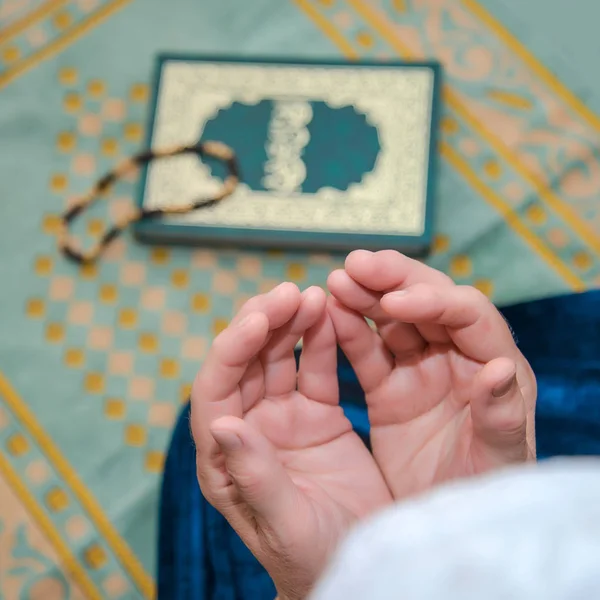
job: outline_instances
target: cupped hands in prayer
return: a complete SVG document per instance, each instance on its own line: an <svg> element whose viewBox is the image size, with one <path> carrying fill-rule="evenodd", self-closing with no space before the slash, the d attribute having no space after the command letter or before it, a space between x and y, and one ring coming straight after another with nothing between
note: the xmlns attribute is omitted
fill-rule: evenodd
<svg viewBox="0 0 600 600"><path fill-rule="evenodd" d="M321 288L311 287L302 292L293 284L285 282L267 294L252 298L213 343L193 385L191 423L197 450L197 476L204 496L228 521L272 577L281 599L306 598L337 546L354 523L389 504L424 491L439 483L480 474L503 466L535 459L534 415L537 385L531 368L515 344L510 329L494 305L477 289L455 285L446 275L394 251L355 251L347 257L344 269L332 272L328 280L329 299ZM365 446L340 408L336 365L338 344L350 362L365 393L369 419L372 454ZM301 338L304 342L298 370L293 351Z"/></svg>

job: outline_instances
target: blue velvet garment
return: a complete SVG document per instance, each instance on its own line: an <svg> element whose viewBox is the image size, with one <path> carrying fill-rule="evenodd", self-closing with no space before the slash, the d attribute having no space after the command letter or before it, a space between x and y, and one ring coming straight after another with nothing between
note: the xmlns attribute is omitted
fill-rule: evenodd
<svg viewBox="0 0 600 600"><path fill-rule="evenodd" d="M600 292L587 293L543 300L507 307L503 312L514 331L519 346L532 365L538 379L537 432L538 456L542 458L559 455L600 455ZM189 433L188 410L187 406L182 413L175 429L166 463L162 489L158 560L158 597L162 600L248 600L275 598L276 592L268 575L221 516L202 497L196 480L194 448ZM338 371L343 407L358 433L368 442L368 423L362 391L348 362L340 352Z"/></svg>

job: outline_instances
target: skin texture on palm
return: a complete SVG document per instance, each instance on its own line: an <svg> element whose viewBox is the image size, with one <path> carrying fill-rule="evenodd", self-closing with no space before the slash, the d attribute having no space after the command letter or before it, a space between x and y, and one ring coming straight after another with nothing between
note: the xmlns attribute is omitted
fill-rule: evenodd
<svg viewBox="0 0 600 600"><path fill-rule="evenodd" d="M395 498L400 499L422 491L438 483L487 471L509 464L535 458L534 414L536 395L535 378L528 363L519 351L502 316L485 296L473 288L456 285L444 274L393 251L370 252L356 251L348 256L344 269L330 274L328 286L333 296L328 305L339 344L351 363L365 392L369 412L373 453ZM374 321L378 332L372 330L364 318Z"/></svg>
<svg viewBox="0 0 600 600"><path fill-rule="evenodd" d="M336 339L324 292L318 288L310 288L302 293L292 284L283 284L270 293L250 299L227 329L216 338L193 386L191 424L197 450L197 473L203 494L225 517L270 574L282 598L304 598L317 579L331 554L352 523L391 502L391 496L376 463L340 409L336 368ZM297 374L293 348L302 336L303 350Z"/></svg>

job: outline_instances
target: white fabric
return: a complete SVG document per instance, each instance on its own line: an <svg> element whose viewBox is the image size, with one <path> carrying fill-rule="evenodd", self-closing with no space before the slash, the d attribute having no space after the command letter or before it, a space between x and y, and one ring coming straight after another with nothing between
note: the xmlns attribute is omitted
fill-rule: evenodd
<svg viewBox="0 0 600 600"><path fill-rule="evenodd" d="M493 475L445 486L426 496L394 506L358 527L346 541L312 596L312 600L585 600L600 599L600 459L561 459L503 471Z"/></svg>

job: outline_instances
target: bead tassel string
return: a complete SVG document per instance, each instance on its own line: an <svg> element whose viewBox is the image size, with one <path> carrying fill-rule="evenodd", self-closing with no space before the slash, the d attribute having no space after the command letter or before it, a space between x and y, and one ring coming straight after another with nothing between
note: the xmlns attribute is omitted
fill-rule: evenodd
<svg viewBox="0 0 600 600"><path fill-rule="evenodd" d="M67 258L79 264L94 263L109 244L129 226L136 222L159 218L166 215L185 214L195 210L212 206L232 194L239 182L239 169L235 154L231 148L221 142L213 141L205 141L197 144L145 151L124 160L111 171L99 179L90 191L78 199L62 216L58 239L59 249ZM76 242L70 234L69 227L76 217L107 192L114 183L137 168L157 159L180 156L186 154L196 154L201 160L209 157L222 161L225 165L228 172L218 193L211 197L197 200L183 205L177 205L159 209L137 209L131 214L116 222L103 235L97 243L88 250L84 251L78 249Z"/></svg>

